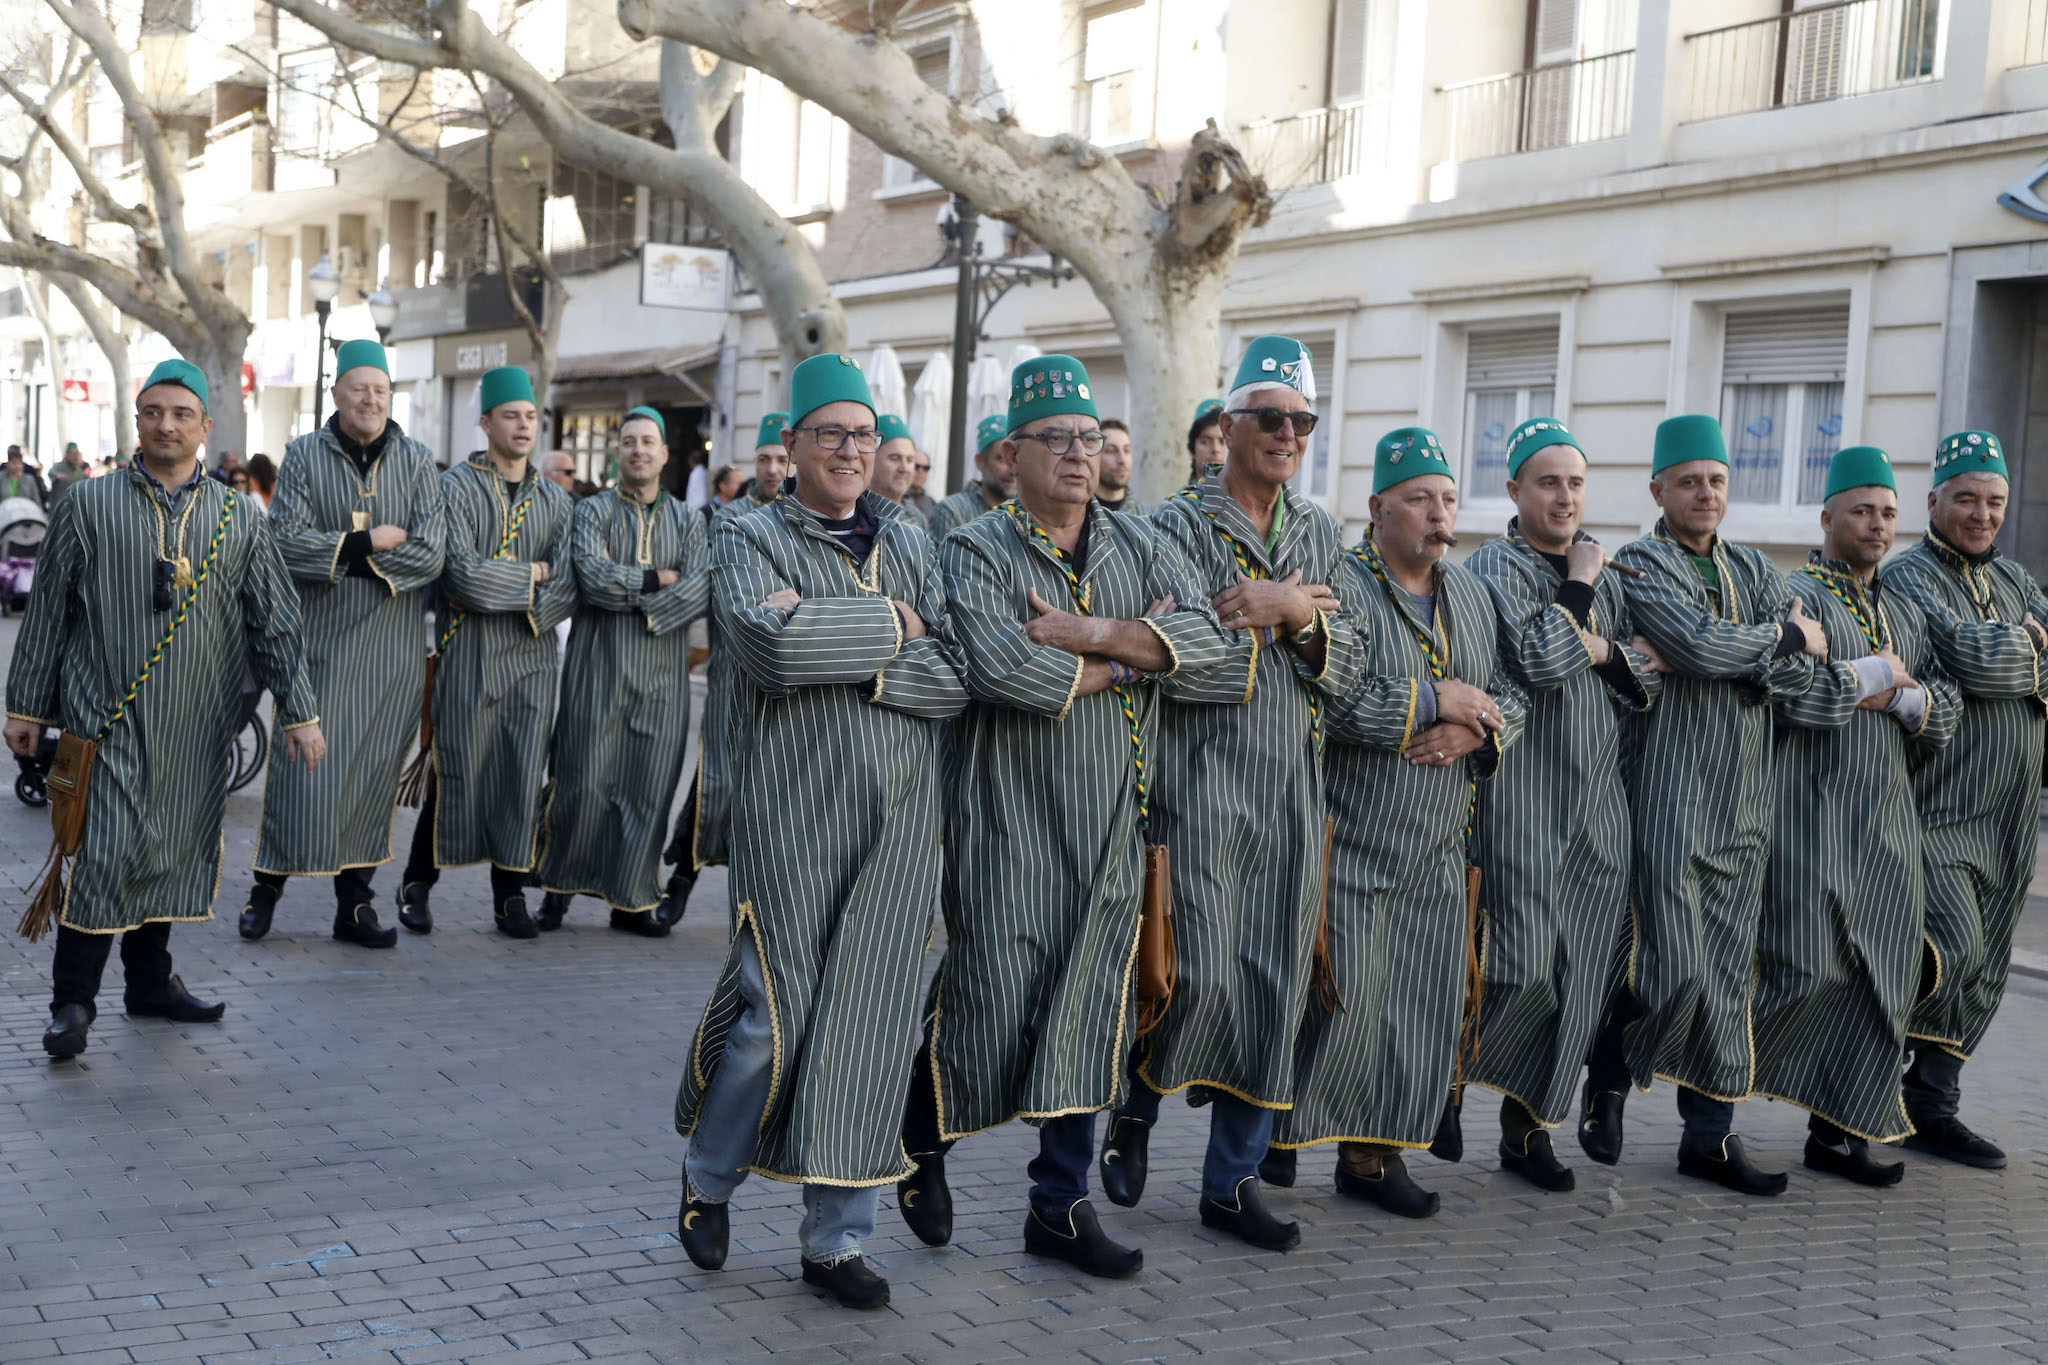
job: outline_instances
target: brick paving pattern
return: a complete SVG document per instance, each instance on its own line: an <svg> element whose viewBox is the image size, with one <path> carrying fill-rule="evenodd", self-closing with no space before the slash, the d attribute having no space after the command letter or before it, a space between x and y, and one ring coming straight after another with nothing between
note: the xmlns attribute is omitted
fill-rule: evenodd
<svg viewBox="0 0 2048 1365"><path fill-rule="evenodd" d="M1271 1196L1277 1210L1304 1220L1304 1246L1287 1256L1253 1251L1201 1228L1194 1214L1204 1115L1170 1102L1154 1146L1152 1191L1138 1211L1097 1203L1111 1232L1147 1250L1139 1278L1107 1285L1022 1254L1023 1174L1031 1133L1019 1125L961 1144L949 1165L959 1211L954 1246L923 1249L886 1206L870 1246L895 1286L891 1309L863 1315L826 1305L796 1279L796 1189L757 1179L736 1200L731 1261L717 1276L692 1268L673 1238L680 1144L668 1125L675 1077L724 944L723 877L706 876L677 935L656 943L609 932L595 903L579 900L564 931L520 944L492 932L482 870L449 873L438 895L436 933L375 953L331 942L325 885L295 884L264 944L241 943L231 923L246 890L261 789L230 798L228 863L214 924L176 929L172 945L188 985L230 1005L219 1026L126 1020L114 960L88 1053L52 1066L38 1046L47 1015L48 945L0 944L0 1362L348 1362L795 1361L1218 1360L1569 1361L2048 1361L2048 1152L2037 1040L2048 1031L2048 982L2019 978L1967 1088L1966 1112L2013 1155L2007 1172L1981 1173L1910 1154L1903 1186L1872 1193L1797 1167L1804 1115L1780 1103L1745 1106L1752 1151L1795 1172L1785 1197L1752 1202L1674 1175L1677 1128L1668 1087L1632 1100L1629 1147L1618 1170L1591 1166L1564 1140L1580 1189L1547 1197L1493 1169L1493 1097L1476 1091L1467 1118L1469 1161L1453 1167L1419 1157L1418 1177L1445 1196L1442 1216L1413 1225L1332 1195L1326 1155L1303 1159L1303 1187ZM0 795L0 889L10 923L48 840L44 816ZM379 876L387 920L395 869Z"/></svg>

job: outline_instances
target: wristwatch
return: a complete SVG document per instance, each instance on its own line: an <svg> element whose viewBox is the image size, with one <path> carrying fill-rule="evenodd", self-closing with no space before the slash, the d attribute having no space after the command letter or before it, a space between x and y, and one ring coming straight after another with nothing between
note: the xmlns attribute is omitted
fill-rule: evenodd
<svg viewBox="0 0 2048 1365"><path fill-rule="evenodd" d="M1289 637L1290 643L1302 643L1312 639L1323 626L1321 609L1312 608L1308 623Z"/></svg>

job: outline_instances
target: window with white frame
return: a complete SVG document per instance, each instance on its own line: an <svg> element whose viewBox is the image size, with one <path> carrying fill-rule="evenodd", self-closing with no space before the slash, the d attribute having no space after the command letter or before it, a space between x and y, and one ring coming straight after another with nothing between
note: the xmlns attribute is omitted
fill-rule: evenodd
<svg viewBox="0 0 2048 1365"><path fill-rule="evenodd" d="M789 215L811 214L830 205L838 143L835 119L828 111L765 76L746 112L754 127L746 135L751 145L747 176L770 202Z"/></svg>
<svg viewBox="0 0 2048 1365"><path fill-rule="evenodd" d="M1466 367L1463 423L1464 469L1461 485L1472 499L1505 498L1508 437L1522 421L1555 415L1560 319L1553 317L1469 328L1466 333Z"/></svg>
<svg viewBox="0 0 2048 1365"><path fill-rule="evenodd" d="M1107 4L1093 7L1086 13L1079 127L1091 141L1104 147L1151 137L1151 80L1156 18L1150 3Z"/></svg>
<svg viewBox="0 0 2048 1365"><path fill-rule="evenodd" d="M929 87L943 94L951 93L951 49L949 41L914 51L911 56L918 76ZM931 177L915 165L892 155L885 155L883 166L883 188L890 189L932 185Z"/></svg>
<svg viewBox="0 0 2048 1365"><path fill-rule="evenodd" d="M1764 311L1730 311L1725 320L1722 365L1721 418L1731 457L1729 504L1788 509L1816 506L1823 500L1828 464L1841 445L1850 304L1842 299Z"/></svg>
<svg viewBox="0 0 2048 1365"><path fill-rule="evenodd" d="M1313 408L1321 416L1316 429L1308 437L1302 462L1290 484L1299 493L1327 507L1335 495L1338 479L1337 456L1333 444L1341 410L1341 379L1336 370L1334 342L1332 338L1303 339L1309 352L1317 393Z"/></svg>

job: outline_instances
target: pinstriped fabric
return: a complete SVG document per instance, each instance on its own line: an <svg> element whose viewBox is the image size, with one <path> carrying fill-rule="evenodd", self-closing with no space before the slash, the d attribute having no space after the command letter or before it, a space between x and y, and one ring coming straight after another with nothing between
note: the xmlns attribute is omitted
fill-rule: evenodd
<svg viewBox="0 0 2048 1365"><path fill-rule="evenodd" d="M1128 493L1123 501L1114 505L1101 504L1106 510L1136 519L1149 520L1157 510L1157 505L1145 503Z"/></svg>
<svg viewBox="0 0 2048 1365"><path fill-rule="evenodd" d="M733 946L703 1015L676 1101L676 1130L689 1137L737 1012L740 934L754 936L761 958L777 1052L752 1171L777 1179L841 1185L885 1184L909 1173L899 1134L918 1014L918 977L937 887L938 783L935 722L958 714L966 700L948 645L945 591L924 534L899 522L893 503L863 494L882 527L867 562L859 565L793 496L726 523L713 539L711 577L713 611L736 666L734 700L749 740L734 771L732 860ZM931 629L922 639L906 640L891 598L910 602ZM787 587L803 599L793 610L766 609L763 599Z"/></svg>
<svg viewBox="0 0 2048 1365"><path fill-rule="evenodd" d="M2048 624L2048 602L2026 569L1996 553L1976 566L1931 532L1920 543L1887 562L1884 582L1922 607L1936 659L1961 690L1965 706L1954 742L1937 751L1913 755L1914 790L1923 832L1926 877L1926 933L1939 959L1940 978L1932 995L1915 1009L1908 1033L1967 1059L1989 1028L2004 993L2012 936L2034 869L2044 733L2042 698L2048 695L2048 673L2020 623L2028 612Z"/></svg>
<svg viewBox="0 0 2048 1365"><path fill-rule="evenodd" d="M934 546L942 543L951 531L972 521L990 509L979 481L969 480L962 489L941 501L929 519L928 532Z"/></svg>
<svg viewBox="0 0 2048 1365"><path fill-rule="evenodd" d="M1513 760L1478 791L1477 831L1486 935L1478 1051L1465 1079L1513 1095L1536 1120L1553 1127L1569 1115L1578 1076L1610 986L1610 958L1627 917L1630 829L1628 805L1618 772L1623 716L1649 707L1661 689L1661 675L1643 671L1648 660L1623 648L1634 632L1619 574L1604 573L1596 580L1589 624L1627 657L1635 687L1619 694L1597 673L1573 619L1554 603L1563 579L1511 521L1506 534L1477 547L1465 566L1489 586L1502 622L1502 648L1508 673L1527 693L1527 719Z"/></svg>
<svg viewBox="0 0 2048 1365"><path fill-rule="evenodd" d="M448 542L435 638L445 640L434 679L435 861L443 869L485 861L512 870L528 870L535 863L539 810L556 690L556 624L573 613L578 595L569 551L573 505L569 495L528 467L524 481L511 492L487 456L450 468L442 478ZM494 558L520 503L530 500L523 522L504 559ZM547 583L535 586L530 565L544 559L551 567ZM448 635L452 615L464 615L452 638Z"/></svg>
<svg viewBox="0 0 2048 1365"><path fill-rule="evenodd" d="M1162 684L1158 776L1151 802L1154 839L1170 847L1178 980L1171 1006L1149 1039L1141 1073L1150 1086L1169 1092L1196 1085L1224 1090L1265 1107L1285 1108L1296 1096L1293 1038L1306 1001L1313 943L1321 912L1325 806L1309 697L1311 689L1325 707L1348 694L1360 676L1362 650L1354 601L1324 619L1328 632L1324 671L1315 678L1290 646L1255 644L1255 631L1229 631L1224 660L1216 667L1179 673ZM1341 535L1329 515L1288 488L1281 541L1269 560L1260 534L1211 473L1189 496L1172 499L1156 512L1153 523L1177 544L1203 594L1211 597L1240 580L1240 565L1218 528L1236 538L1253 564L1276 578L1300 569L1305 583L1338 584Z"/></svg>
<svg viewBox="0 0 2048 1365"><path fill-rule="evenodd" d="M1364 672L1356 688L1326 711L1325 783L1334 827L1328 897L1332 970L1343 1008L1331 1013L1310 1002L1297 1037L1295 1106L1275 1121L1274 1144L1297 1148L1342 1139L1426 1147L1437 1126L1453 1081L1466 971L1465 833L1473 783L1493 777L1521 731L1525 697L1501 665L1498 617L1486 586L1462 566L1443 564L1435 572L1435 620L1423 622L1403 593L1398 604L1356 554L1347 554L1332 588L1359 616ZM1495 699L1505 724L1500 739L1447 768L1411 765L1401 751L1413 732L1414 698L1434 677L1418 631L1436 639L1448 676L1484 689Z"/></svg>
<svg viewBox="0 0 2048 1365"><path fill-rule="evenodd" d="M1755 1090L1810 1109L1851 1133L1878 1141L1895 1141L1909 1134L1900 1085L1906 1026L1921 975L1923 896L1922 841L1908 773L1910 759L1948 744L1961 714L1960 694L1935 661L1920 609L1880 581L1873 595L1840 562L1812 560L1869 618L1880 642L1895 650L1927 693L1925 722L1911 735L1887 714L1859 709L1849 661L1876 652L1862 625L1826 584L1805 573L1791 575L1791 586L1826 632L1831 662L1805 693L1777 701L1776 818L1758 945Z"/></svg>
<svg viewBox="0 0 2048 1365"><path fill-rule="evenodd" d="M1144 865L1129 721L1112 690L1076 698L1079 660L1069 653L1030 642L1023 628L1034 616L1027 593L1069 610L1073 594L1053 554L1028 539L1020 513L980 518L949 538L938 554L946 585L948 626L972 702L950 727L944 766L948 857L942 889L948 944L934 993L939 1118L946 1138L960 1137L1021 1117L1036 1119L1101 1109L1119 1098L1133 1026L1129 1012ZM1173 595L1181 609L1151 620L1181 670L1213 667L1226 655L1225 636L1174 543L1149 525L1096 507L1090 511L1088 549L1081 576L1094 617L1133 619L1161 596ZM1156 748L1157 686L1132 685L1130 691L1148 761Z"/></svg>
<svg viewBox="0 0 2048 1365"><path fill-rule="evenodd" d="M732 754L737 737L732 733L735 675L731 652L723 645L715 612L708 621L709 657L706 668L706 700L700 725L698 783L694 828L684 828L681 820L692 812L689 807L680 815L672 844L695 869L727 863L730 814ZM770 504L774 499L757 501L750 495L718 508L710 523L706 545L715 544L718 533L726 523Z"/></svg>
<svg viewBox="0 0 2048 1365"><path fill-rule="evenodd" d="M905 524L916 529L929 533L929 522L925 515L914 503L908 500L896 504L900 520Z"/></svg>
<svg viewBox="0 0 2048 1365"><path fill-rule="evenodd" d="M186 618L122 718L100 744L90 783L83 848L73 862L60 923L89 933L115 933L149 922L208 920L220 873L222 821L245 662L272 693L282 728L316 719L315 700L300 657L298 600L276 546L270 520L246 499L237 499L213 567L191 602ZM229 490L206 477L184 491L175 509L132 465L118 474L75 486L53 511L7 680L7 713L91 737L114 709L161 639L173 613L153 609L154 568L160 547L198 566L216 533Z"/></svg>
<svg viewBox="0 0 2048 1365"><path fill-rule="evenodd" d="M651 909L660 899L658 872L671 801L682 769L689 719L688 622L704 614L708 592L706 532L701 514L661 491L650 507L627 500L615 488L587 498L574 508L571 554L579 598L567 650L551 748L551 783L544 805L547 826L539 875L546 890L600 896L616 909ZM641 590L649 568L677 570L679 581L649 594Z"/></svg>
<svg viewBox="0 0 2048 1365"><path fill-rule="evenodd" d="M299 438L288 445L269 512L280 551L298 589L307 672L324 705L322 727L329 753L313 775L273 745L265 783L262 828L254 866L261 871L320 876L348 868L378 865L391 859L390 829L401 768L415 736L424 682L423 589L442 572L445 534L440 475L426 446L394 428L383 453L362 476L327 427ZM407 529L407 542L370 559L375 578L351 577L338 560L344 536L354 529L357 512L367 516L366 526L393 524Z"/></svg>

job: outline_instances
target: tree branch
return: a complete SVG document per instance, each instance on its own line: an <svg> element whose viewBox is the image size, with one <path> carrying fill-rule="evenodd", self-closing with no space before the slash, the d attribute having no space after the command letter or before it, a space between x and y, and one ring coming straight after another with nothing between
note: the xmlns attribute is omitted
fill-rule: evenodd
<svg viewBox="0 0 2048 1365"><path fill-rule="evenodd" d="M51 113L52 109L65 90L64 85L53 85L45 100L38 103L4 75L0 73L0 89L19 104L42 134L46 135L69 164L101 219L122 225L139 234L150 233L156 228L145 206L130 207L119 204L91 166L89 158Z"/></svg>
<svg viewBox="0 0 2048 1365"><path fill-rule="evenodd" d="M162 333L180 351L196 350L207 340L204 328L194 317L166 302L140 277L94 254L34 235L27 240L0 238L0 264L48 275L71 275L91 285L123 312Z"/></svg>

